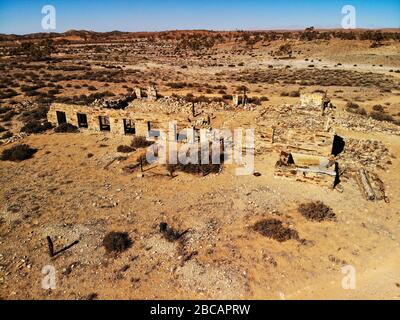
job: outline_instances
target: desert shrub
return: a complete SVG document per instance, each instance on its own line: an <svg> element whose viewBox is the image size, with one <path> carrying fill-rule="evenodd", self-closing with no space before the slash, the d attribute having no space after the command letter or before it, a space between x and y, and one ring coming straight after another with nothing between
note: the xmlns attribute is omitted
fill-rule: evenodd
<svg viewBox="0 0 400 320"><path fill-rule="evenodd" d="M345 105L345 110L348 112L357 114L362 115L367 115L367 113L365 109L360 107L358 104L351 102L347 102L346 107Z"/></svg>
<svg viewBox="0 0 400 320"><path fill-rule="evenodd" d="M211 99L203 95L197 97L192 94L188 94L185 96L185 100L188 102L199 103L199 102L210 103Z"/></svg>
<svg viewBox="0 0 400 320"><path fill-rule="evenodd" d="M141 162L143 167L144 166L145 166L150 164L147 159L146 155L144 154L140 155L138 158L137 156L136 162L140 164Z"/></svg>
<svg viewBox="0 0 400 320"><path fill-rule="evenodd" d="M47 94L49 95L47 96L52 96L60 93L61 92L57 89L49 89Z"/></svg>
<svg viewBox="0 0 400 320"><path fill-rule="evenodd" d="M8 131L6 132L1 136L0 135L0 139L7 139L13 136L13 133L12 133Z"/></svg>
<svg viewBox="0 0 400 320"><path fill-rule="evenodd" d="M108 253L113 253L111 252L117 253L122 252L126 250L132 245L132 241L129 236L128 233L124 232L109 232L104 238L102 244L105 248Z"/></svg>
<svg viewBox="0 0 400 320"><path fill-rule="evenodd" d="M86 300L94 300L98 299L98 294L96 293L90 293L86 298Z"/></svg>
<svg viewBox="0 0 400 320"><path fill-rule="evenodd" d="M390 115L380 112L379 112L374 111L370 113L369 116L374 119L380 121L386 121L393 122L394 120L394 118Z"/></svg>
<svg viewBox="0 0 400 320"><path fill-rule="evenodd" d="M9 111L3 114L2 119L4 121L10 121L14 116L18 114L16 111L12 110Z"/></svg>
<svg viewBox="0 0 400 320"><path fill-rule="evenodd" d="M132 164L124 166L122 169L123 172L126 173L132 173L134 172L140 167L139 164L135 163L137 164Z"/></svg>
<svg viewBox="0 0 400 320"><path fill-rule="evenodd" d="M3 114L11 110L11 108L9 107L0 107L0 114Z"/></svg>
<svg viewBox="0 0 400 320"><path fill-rule="evenodd" d="M271 238L279 242L286 241L292 239L298 240L299 236L297 231L289 228L285 228L280 220L274 219L265 219L259 221L253 225L253 230L258 232L264 236Z"/></svg>
<svg viewBox="0 0 400 320"><path fill-rule="evenodd" d="M0 158L3 161L15 161L17 162L25 160L31 158L33 155L37 150L33 148L30 148L29 145L24 144L20 144L4 150L3 151Z"/></svg>
<svg viewBox="0 0 400 320"><path fill-rule="evenodd" d="M250 103L257 105L261 105L261 102L259 98L257 97L248 97L247 101Z"/></svg>
<svg viewBox="0 0 400 320"><path fill-rule="evenodd" d="M179 171L192 174L200 174L204 176L209 174L212 173L218 173L221 171L223 160L224 162L224 156L222 153L220 156L220 164L216 164L212 163L212 156L210 155L209 163L208 164L198 163L199 164L194 163L190 163L184 164L180 163L176 164L167 164L167 170L170 174L172 176L175 171ZM201 153L199 150L199 154L198 159L201 159Z"/></svg>
<svg viewBox="0 0 400 320"><path fill-rule="evenodd" d="M36 120L26 123L21 129L21 132L30 133L39 133L43 132L52 128L52 127L51 123L47 122L43 122Z"/></svg>
<svg viewBox="0 0 400 320"><path fill-rule="evenodd" d="M18 95L18 94L15 90L11 89L7 89L6 92L1 92L0 90L0 99L6 99L14 97Z"/></svg>
<svg viewBox="0 0 400 320"><path fill-rule="evenodd" d="M289 94L290 97L300 97L300 92L298 91L291 91Z"/></svg>
<svg viewBox="0 0 400 320"><path fill-rule="evenodd" d="M142 136L137 136L133 138L131 145L131 147L136 148L142 148L147 147L153 144L155 142L146 140L146 137Z"/></svg>
<svg viewBox="0 0 400 320"><path fill-rule="evenodd" d="M56 133L74 133L78 132L78 128L75 126L69 123L63 123L56 127L54 130Z"/></svg>
<svg viewBox="0 0 400 320"><path fill-rule="evenodd" d="M22 112L20 119L25 122L29 122L29 121L46 119L49 108L46 106L39 106L33 110L27 111Z"/></svg>
<svg viewBox="0 0 400 320"><path fill-rule="evenodd" d="M182 88L186 87L186 83L184 82L170 82L166 84L169 87L175 89L184 89Z"/></svg>
<svg viewBox="0 0 400 320"><path fill-rule="evenodd" d="M360 108L358 109L352 111L352 112L357 114L365 116L366 114L367 116L367 112L364 108Z"/></svg>
<svg viewBox="0 0 400 320"><path fill-rule="evenodd" d="M318 221L318 222L326 220L333 220L337 219L332 209L323 203L319 201L315 201L317 202L312 202L300 204L298 208L298 210L307 220Z"/></svg>
<svg viewBox="0 0 400 320"><path fill-rule="evenodd" d="M284 91L285 92L281 92L280 96L285 97L289 96L289 93Z"/></svg>
<svg viewBox="0 0 400 320"><path fill-rule="evenodd" d="M135 151L135 149L129 146L125 145L119 145L117 148L117 152L125 153L129 153Z"/></svg>
<svg viewBox="0 0 400 320"><path fill-rule="evenodd" d="M59 103L64 103L68 104L69 103L73 103L74 101L75 100L70 97L64 96L62 97L58 97L54 100Z"/></svg>
<svg viewBox="0 0 400 320"><path fill-rule="evenodd" d="M382 105L374 105L372 109L373 109L373 111L379 112L383 113L384 111L384 109Z"/></svg>
<svg viewBox="0 0 400 320"><path fill-rule="evenodd" d="M40 92L35 90L33 90L25 92L25 95L29 97L40 96L41 94Z"/></svg>
<svg viewBox="0 0 400 320"><path fill-rule="evenodd" d="M165 222L161 222L159 226L160 231L163 235L165 239L171 242L178 240L187 232L181 232L177 230L176 231L173 227L169 227L167 223Z"/></svg>

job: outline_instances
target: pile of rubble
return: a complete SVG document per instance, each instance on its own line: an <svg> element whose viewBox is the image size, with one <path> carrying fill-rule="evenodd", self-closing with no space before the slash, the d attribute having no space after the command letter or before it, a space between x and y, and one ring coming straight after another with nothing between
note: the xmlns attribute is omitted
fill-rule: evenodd
<svg viewBox="0 0 400 320"><path fill-rule="evenodd" d="M331 118L329 115L322 116L320 113L305 109L299 106L291 105L283 105L281 106L271 106L261 112L258 121L258 125L271 126L276 127L277 138L279 138L279 131L285 132L289 129L300 129L304 131L310 130L311 131L325 131L327 120Z"/></svg>
<svg viewBox="0 0 400 320"><path fill-rule="evenodd" d="M364 117L343 111L342 112L338 112L335 121L337 125L343 128L347 128L353 131L359 131L363 132L367 131L376 132L381 132L394 135L400 135L400 126L386 121L379 121L369 117Z"/></svg>
<svg viewBox="0 0 400 320"><path fill-rule="evenodd" d="M16 134L11 137L4 140L3 144L5 145L13 143L19 141L23 140L23 139L30 134L23 132L20 133Z"/></svg>
<svg viewBox="0 0 400 320"><path fill-rule="evenodd" d="M95 106L103 108L120 109L124 109L128 106L129 102L133 99L129 96L120 96L118 97L105 98L97 99L92 103L92 106Z"/></svg>
<svg viewBox="0 0 400 320"><path fill-rule="evenodd" d="M344 149L342 153L338 155L337 159L347 167L353 168L357 168L361 166L365 167L374 168L386 169L386 166L391 164L391 155L388 149L385 145L378 141L374 140L360 140L349 138L345 138L345 145Z"/></svg>
<svg viewBox="0 0 400 320"><path fill-rule="evenodd" d="M137 111L146 113L151 112L160 112L166 114L186 113L188 115L193 115L194 112L197 115L203 113L209 113L213 111L224 110L226 109L226 105L221 102L199 102L195 103L189 102L182 98L178 97L162 97L155 101L141 100L137 99L130 102L129 107Z"/></svg>

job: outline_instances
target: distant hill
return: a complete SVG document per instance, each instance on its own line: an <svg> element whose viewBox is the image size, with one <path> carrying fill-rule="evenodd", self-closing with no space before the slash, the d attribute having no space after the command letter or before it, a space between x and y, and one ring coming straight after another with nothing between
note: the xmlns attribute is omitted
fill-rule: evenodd
<svg viewBox="0 0 400 320"><path fill-rule="evenodd" d="M193 30L172 30L149 32L151 31L129 32L115 30L107 32L100 32L88 30L71 30L61 33L56 33L52 32L48 33L42 32L22 35L10 34L0 34L0 42L22 41L27 40L27 41L48 39L52 39L74 41L81 41L94 40L98 41L105 40L112 40L135 38L148 37L152 36L156 37L160 35L171 35L172 38L179 38L186 35L206 35L219 34L256 33L301 33L305 30L291 30L287 29L275 30L244 30L220 31L195 29ZM363 29L358 29L347 30L343 29L313 29L313 31L322 33L324 32L349 33L360 34L364 32L370 32L379 31L383 33L400 33L400 28L367 29Z"/></svg>

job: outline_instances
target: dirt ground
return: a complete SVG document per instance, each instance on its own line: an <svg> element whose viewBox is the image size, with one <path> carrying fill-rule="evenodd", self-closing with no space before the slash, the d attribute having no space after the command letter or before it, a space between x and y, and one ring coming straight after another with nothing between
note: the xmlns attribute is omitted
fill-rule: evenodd
<svg viewBox="0 0 400 320"><path fill-rule="evenodd" d="M354 180L342 182L343 192L309 184L275 178L273 172L279 154L273 151L255 155L255 170L262 175L235 176L233 165L226 165L220 173L202 177L178 172L172 179L163 166L146 166L143 178L136 173L123 173L123 166L134 163L139 153L121 154L116 151L118 146L126 143L126 138L99 133L58 134L51 131L25 136L20 142L0 146L0 152L17 143L25 143L38 150L31 159L20 162L0 161L0 299L322 299L400 299L400 136L383 132L355 130L341 127L336 132L346 138L377 140L388 148L393 157L390 165L377 171L385 186L390 203L365 201ZM143 78L135 77L143 86L152 81L157 84L162 95L193 93L197 95L205 94L205 84L225 85L227 94L234 93L238 85L248 85L250 96L268 96L258 108L267 110L277 105L297 104L300 98L282 95L283 91L311 92L317 89L327 90L337 110L343 111L347 101L355 101L369 113L376 104L383 105L387 114L400 119L399 74L392 71L400 68L399 43L371 49L368 43L333 40L328 43L293 42L294 47L303 53L290 60L273 59L269 53L282 45L280 41L270 43L267 48L256 46L251 54L240 55L221 45L213 57L224 66L219 66L210 58L192 56L188 59L163 55L143 57L146 53L129 56L123 61L75 56L77 60L99 63L111 63L140 71ZM389 91L379 87L380 78L375 85L339 85L325 86L304 84L249 82L235 78L244 71L248 73L278 69L290 65L290 70L310 69L311 59L315 70L335 70L356 71L355 78L388 77L393 85ZM263 219L278 219L287 227L297 231L301 241L292 239L280 243L253 230L253 224ZM59 81L63 88L57 97L88 95L87 88L66 87L66 83L95 85L99 91L125 92L124 84L134 87L129 76L126 81L103 87L104 82L77 79ZM335 221L310 222L297 211L298 204L319 200L333 209ZM103 237L110 231L127 232L134 243L129 249L117 255L107 254L102 244ZM227 123L256 128L257 112L238 110L234 117L219 115L215 123ZM180 241L167 241L159 230L160 222L166 222L177 230L187 231ZM48 290L42 289L42 268L49 265L56 269L56 289ZM354 266L357 287L344 290L342 267ZM48 254L46 236L52 237L56 251L78 240L77 244L51 259ZM174 89L165 84L172 81L200 82L200 86ZM22 124L15 119L3 124L11 132L17 133ZM207 97L221 96L216 88ZM13 100L22 101L24 96L16 96ZM121 156L127 156L126 160L114 160Z"/></svg>
<svg viewBox="0 0 400 320"><path fill-rule="evenodd" d="M235 176L228 165L220 174L201 177L180 173L174 178L159 174L164 169L147 167L144 178L122 173L123 163L114 163L107 169L103 168L116 154L116 147L121 141L98 134L51 134L29 136L25 142L39 150L32 159L19 163L3 162L1 168L1 196L3 207L1 230L2 297L10 299L51 298L81 299L95 292L101 299L171 299L209 298L226 299L335 298L377 298L396 299L400 298L399 247L399 163L397 159L390 170L382 173L390 200L390 204L365 201L354 184L345 184L343 193L306 184L273 178L271 168L278 157L276 153L256 159L256 169L262 176ZM259 218L277 217L298 231L300 237L308 241L304 244L295 241L277 242L252 231L251 227ZM297 204L319 200L332 207L338 219L334 222L309 222L297 212ZM187 250L199 253L183 264L177 243L170 243L158 232L158 225L162 220L180 230L190 229L185 238ZM134 246L117 257L108 256L100 243L108 231L128 231ZM356 268L357 286L355 290L341 289L341 267L350 264ZM46 265L53 265L57 271L57 289L50 291L41 289L42 269ZM56 250L78 240L78 244L55 258L48 258L46 238L49 234L53 238ZM399 158L400 142L398 138L389 141L391 149ZM94 153L93 157L87 159L87 153Z"/></svg>

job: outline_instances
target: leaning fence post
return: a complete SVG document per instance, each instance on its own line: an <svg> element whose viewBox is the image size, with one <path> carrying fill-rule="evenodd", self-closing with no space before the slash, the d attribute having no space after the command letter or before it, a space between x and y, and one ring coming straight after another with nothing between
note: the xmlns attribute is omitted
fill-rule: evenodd
<svg viewBox="0 0 400 320"><path fill-rule="evenodd" d="M50 258L51 257L55 256L54 255L54 248L53 243L50 237L51 236L47 236L48 248Z"/></svg>

